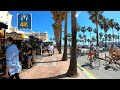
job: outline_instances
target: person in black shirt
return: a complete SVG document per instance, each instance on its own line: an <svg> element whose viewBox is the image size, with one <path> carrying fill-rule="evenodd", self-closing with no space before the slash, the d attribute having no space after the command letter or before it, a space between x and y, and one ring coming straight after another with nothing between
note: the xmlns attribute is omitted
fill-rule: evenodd
<svg viewBox="0 0 120 90"><path fill-rule="evenodd" d="M27 48L27 54L26 52L28 63L28 69L33 66L32 63L31 59L32 61L32 48L30 44L28 43L26 44Z"/></svg>

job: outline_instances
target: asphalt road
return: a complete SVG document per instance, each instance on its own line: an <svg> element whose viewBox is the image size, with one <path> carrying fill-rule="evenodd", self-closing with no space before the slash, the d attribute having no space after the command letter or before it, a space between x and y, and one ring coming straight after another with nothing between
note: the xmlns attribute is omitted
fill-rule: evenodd
<svg viewBox="0 0 120 90"><path fill-rule="evenodd" d="M120 79L120 68L119 70L116 66L116 64L111 64L109 69L108 67L108 70L105 70L106 65L105 67L104 63L105 65L105 61L104 60L100 60L100 65L99 69L93 69L88 66L90 65L86 65L90 62L87 60L87 56L82 56L77 58L78 62L79 65L86 70L86 71L97 79ZM83 66L85 67L82 67Z"/></svg>
<svg viewBox="0 0 120 90"><path fill-rule="evenodd" d="M89 63L88 59L87 61L87 56L80 56L82 57L78 57L77 60L78 65L84 69L87 73L86 72L87 76L91 76L90 77L92 76L96 78L94 79L120 79L120 68L119 70L116 66L116 64L114 64L114 63L109 66L111 67L106 70L105 67L107 66L103 65L106 63L105 62L104 60L100 60L100 65L99 69L93 69L88 66L90 65L85 65ZM101 54L100 52L100 56L104 57L105 53L103 53ZM68 57L70 57L69 50L68 51ZM108 55L108 54L109 53L105 54ZM63 48L62 51L63 53ZM85 67L82 67L83 66Z"/></svg>

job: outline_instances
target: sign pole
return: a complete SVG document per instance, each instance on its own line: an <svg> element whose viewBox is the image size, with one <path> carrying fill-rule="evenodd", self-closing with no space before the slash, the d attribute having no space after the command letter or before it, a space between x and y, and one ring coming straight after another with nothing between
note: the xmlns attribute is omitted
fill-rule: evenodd
<svg viewBox="0 0 120 90"><path fill-rule="evenodd" d="M3 31L4 29L4 38L3 45L5 49L5 37L6 33L5 35L6 29L4 27Z"/></svg>

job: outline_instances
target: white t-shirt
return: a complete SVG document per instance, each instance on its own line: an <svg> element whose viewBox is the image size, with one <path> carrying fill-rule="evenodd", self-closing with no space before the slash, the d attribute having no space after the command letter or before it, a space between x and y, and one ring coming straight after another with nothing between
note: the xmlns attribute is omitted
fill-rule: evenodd
<svg viewBox="0 0 120 90"><path fill-rule="evenodd" d="M51 46L49 44L47 48L49 50L51 50Z"/></svg>
<svg viewBox="0 0 120 90"><path fill-rule="evenodd" d="M51 49L52 50L54 50L54 46L52 44Z"/></svg>

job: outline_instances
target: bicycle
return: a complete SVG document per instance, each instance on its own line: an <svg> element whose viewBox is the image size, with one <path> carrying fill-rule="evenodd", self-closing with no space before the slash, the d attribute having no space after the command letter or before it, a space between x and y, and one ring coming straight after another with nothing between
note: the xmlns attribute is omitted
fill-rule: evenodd
<svg viewBox="0 0 120 90"><path fill-rule="evenodd" d="M96 69L94 68L99 69L100 65L99 52L94 52L93 55L94 55L91 60L91 65L93 69ZM90 58L89 59L90 61Z"/></svg>
<svg viewBox="0 0 120 90"><path fill-rule="evenodd" d="M116 66L117 69L120 69L120 58L116 56L110 57L106 56L105 59L105 64L104 65L108 67L106 68L105 68L106 70L109 66L110 67L111 64L116 64L114 68L114 70Z"/></svg>

